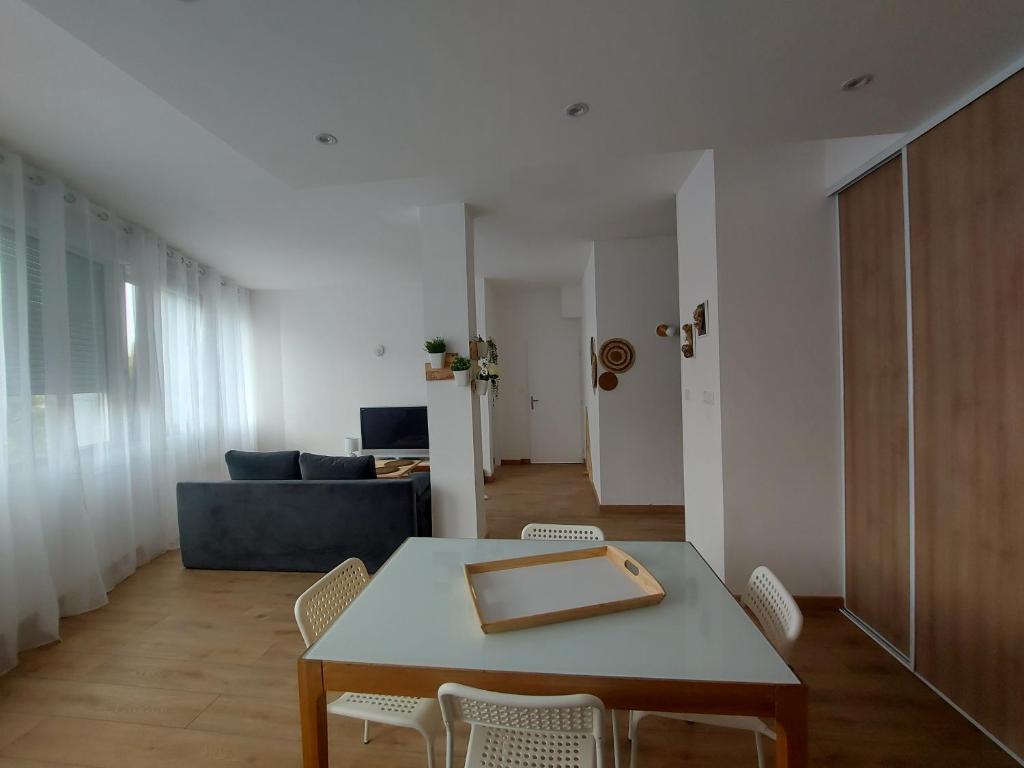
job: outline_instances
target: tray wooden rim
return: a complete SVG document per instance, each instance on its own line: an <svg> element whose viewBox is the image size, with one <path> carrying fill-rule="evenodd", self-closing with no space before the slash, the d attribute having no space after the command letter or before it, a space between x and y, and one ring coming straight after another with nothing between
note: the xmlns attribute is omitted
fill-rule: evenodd
<svg viewBox="0 0 1024 768"><path fill-rule="evenodd" d="M618 612L660 603L666 597L663 587L641 562L621 549L609 543L600 546L464 564L464 572L476 616L483 632L490 634L522 629ZM488 622L482 616L477 593L473 583L473 576L477 574L522 568L559 562L568 562L605 556L629 579L647 593L641 596L573 608L519 616ZM626 566L627 561L637 569L635 573Z"/></svg>

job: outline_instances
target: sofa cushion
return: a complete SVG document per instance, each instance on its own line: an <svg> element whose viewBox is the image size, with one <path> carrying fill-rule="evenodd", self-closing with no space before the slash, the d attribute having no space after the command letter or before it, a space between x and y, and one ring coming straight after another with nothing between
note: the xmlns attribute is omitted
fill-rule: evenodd
<svg viewBox="0 0 1024 768"><path fill-rule="evenodd" d="M234 480L296 480L301 479L299 459L299 451L255 452L228 450L225 456L230 478Z"/></svg>
<svg viewBox="0 0 1024 768"><path fill-rule="evenodd" d="M375 460L373 456L348 457L339 457L302 453L299 459L302 480L353 480L376 479Z"/></svg>

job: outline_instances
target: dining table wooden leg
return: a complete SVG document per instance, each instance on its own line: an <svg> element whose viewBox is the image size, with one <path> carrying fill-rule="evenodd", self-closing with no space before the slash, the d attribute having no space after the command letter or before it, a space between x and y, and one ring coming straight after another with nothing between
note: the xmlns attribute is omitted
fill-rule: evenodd
<svg viewBox="0 0 1024 768"><path fill-rule="evenodd" d="M777 737L775 768L805 768L809 765L808 750L808 693L805 684L776 686L776 705L775 720Z"/></svg>
<svg viewBox="0 0 1024 768"><path fill-rule="evenodd" d="M302 748L303 768L328 768L328 746L326 700L322 663L300 658L298 662L298 690Z"/></svg>

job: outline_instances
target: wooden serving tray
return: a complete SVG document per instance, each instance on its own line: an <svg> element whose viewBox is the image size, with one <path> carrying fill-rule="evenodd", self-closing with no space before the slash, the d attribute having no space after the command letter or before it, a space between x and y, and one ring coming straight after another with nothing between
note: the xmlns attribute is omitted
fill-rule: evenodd
<svg viewBox="0 0 1024 768"><path fill-rule="evenodd" d="M469 564L464 567L475 610L484 633L496 633L533 627L633 609L658 603L666 596L662 586L639 562L617 547L602 545L597 547Z"/></svg>

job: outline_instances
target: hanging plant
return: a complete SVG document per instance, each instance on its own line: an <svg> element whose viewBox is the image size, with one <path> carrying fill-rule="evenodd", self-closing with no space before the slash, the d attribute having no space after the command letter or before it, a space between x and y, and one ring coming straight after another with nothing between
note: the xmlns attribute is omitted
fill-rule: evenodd
<svg viewBox="0 0 1024 768"><path fill-rule="evenodd" d="M495 342L489 338L485 341L478 335L476 339L479 348L483 351L483 355L478 362L478 380L485 382L487 387L494 395L496 399L499 395L499 381L500 377L498 348Z"/></svg>

